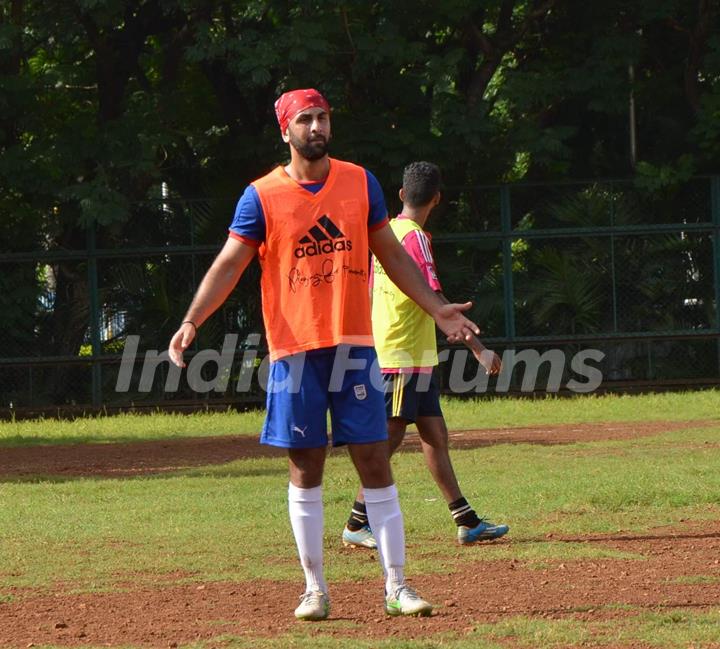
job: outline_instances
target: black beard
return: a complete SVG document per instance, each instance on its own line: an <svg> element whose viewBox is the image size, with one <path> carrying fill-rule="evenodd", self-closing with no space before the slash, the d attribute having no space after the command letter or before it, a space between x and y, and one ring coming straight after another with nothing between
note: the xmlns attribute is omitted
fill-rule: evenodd
<svg viewBox="0 0 720 649"><path fill-rule="evenodd" d="M298 139L290 132L289 137L290 143L305 160L312 161L319 160L327 154L328 146L328 142L324 139L317 139L313 141L303 142Z"/></svg>

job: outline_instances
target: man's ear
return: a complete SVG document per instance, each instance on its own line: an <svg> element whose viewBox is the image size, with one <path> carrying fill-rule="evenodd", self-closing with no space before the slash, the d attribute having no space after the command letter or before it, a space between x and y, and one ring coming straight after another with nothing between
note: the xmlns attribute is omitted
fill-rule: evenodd
<svg viewBox="0 0 720 649"><path fill-rule="evenodd" d="M284 132L281 133L281 136L283 140L285 143L289 143L289 128L290 127L286 128Z"/></svg>
<svg viewBox="0 0 720 649"><path fill-rule="evenodd" d="M403 203L405 200L405 196L404 189L401 187L398 193L400 199Z"/></svg>
<svg viewBox="0 0 720 649"><path fill-rule="evenodd" d="M441 201L442 197L442 195L440 191L438 191L435 196L433 200L433 207L437 206Z"/></svg>

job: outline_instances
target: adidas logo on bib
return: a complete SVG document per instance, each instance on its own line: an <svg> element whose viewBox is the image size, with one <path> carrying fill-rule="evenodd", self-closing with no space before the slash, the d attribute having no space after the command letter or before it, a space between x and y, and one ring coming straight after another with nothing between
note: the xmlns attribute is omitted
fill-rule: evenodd
<svg viewBox="0 0 720 649"><path fill-rule="evenodd" d="M294 255L298 258L311 257L324 254L331 254L338 251L350 251L352 248L352 242L346 239L344 234L337 226L327 215L324 215L317 220L317 225L312 226L309 230L308 235L303 236L299 241L301 245L294 249Z"/></svg>

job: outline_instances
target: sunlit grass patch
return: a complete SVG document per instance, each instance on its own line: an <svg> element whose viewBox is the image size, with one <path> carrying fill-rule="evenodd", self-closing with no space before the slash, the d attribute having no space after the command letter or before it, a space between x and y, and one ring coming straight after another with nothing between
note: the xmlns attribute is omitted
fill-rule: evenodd
<svg viewBox="0 0 720 649"><path fill-rule="evenodd" d="M450 429L464 429L533 426L558 424L623 421L680 421L698 419L718 419L720 411L720 390L704 390L689 392L634 395L578 395L571 397L546 396L541 398L490 397L472 398L442 397L443 409ZM71 420L44 419L0 422L0 446L10 446L143 441L230 435L259 435L264 417L264 409L237 412L230 409L226 412L204 412L189 414L178 414L158 412L141 414L128 413L111 416L81 417Z"/></svg>
<svg viewBox="0 0 720 649"><path fill-rule="evenodd" d="M709 575L686 575L666 580L674 584L687 585L720 584L720 577Z"/></svg>

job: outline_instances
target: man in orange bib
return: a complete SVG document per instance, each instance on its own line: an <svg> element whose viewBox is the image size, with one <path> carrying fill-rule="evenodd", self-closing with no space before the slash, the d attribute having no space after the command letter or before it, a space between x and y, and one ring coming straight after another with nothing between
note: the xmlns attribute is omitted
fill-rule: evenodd
<svg viewBox="0 0 720 649"><path fill-rule="evenodd" d="M382 381L373 345L368 284L368 258L371 249L393 282L428 312L451 341L465 340L480 330L462 314L471 304L446 304L431 290L390 229L382 191L372 173L356 165L328 157L327 149L331 135L329 105L321 94L311 88L284 93L274 105L282 136L289 146L291 161L248 185L238 204L228 239L202 281L182 324L170 342L170 359L184 367L182 356L202 324L226 299L254 256L258 256L262 271L261 286L263 314L271 360L266 417L260 442L288 449L290 482L288 492L290 519L307 585L294 614L298 619L317 620L328 617L330 606L323 568L323 518L322 479L327 447L326 413L330 409L333 446L346 444L363 486L369 522L375 535L385 578L385 611L391 615L429 615L433 608L406 583L404 573L405 554L403 520L389 462Z"/></svg>

